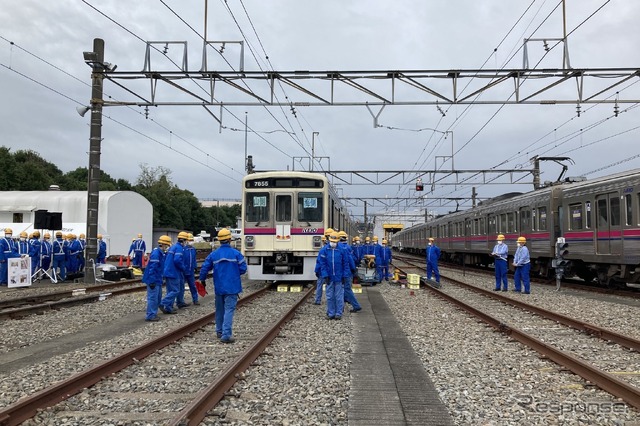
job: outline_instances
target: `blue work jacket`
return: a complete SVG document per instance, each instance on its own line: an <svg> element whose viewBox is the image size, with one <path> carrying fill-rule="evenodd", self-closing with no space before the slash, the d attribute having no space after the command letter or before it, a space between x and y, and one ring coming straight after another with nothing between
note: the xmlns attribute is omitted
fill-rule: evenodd
<svg viewBox="0 0 640 426"><path fill-rule="evenodd" d="M214 290L216 295L227 295L238 294L242 292L241 275L245 274L247 270L247 265L244 257L239 251L232 247L227 243L223 243L220 247L210 254L207 257L202 265L199 276L200 281L204 283L209 272L213 270L213 278Z"/></svg>

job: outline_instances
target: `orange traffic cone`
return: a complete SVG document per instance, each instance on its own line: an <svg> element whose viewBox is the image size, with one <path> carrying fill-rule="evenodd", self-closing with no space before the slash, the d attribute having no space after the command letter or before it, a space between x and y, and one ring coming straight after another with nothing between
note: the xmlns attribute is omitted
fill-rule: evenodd
<svg viewBox="0 0 640 426"><path fill-rule="evenodd" d="M130 257L127 257L127 261L126 264L127 268L130 267L131 261Z"/></svg>
<svg viewBox="0 0 640 426"><path fill-rule="evenodd" d="M118 266L122 267L123 265L123 257L121 256L120 255L119 262Z"/></svg>
<svg viewBox="0 0 640 426"><path fill-rule="evenodd" d="M145 268L147 265L148 260L147 255L143 255L142 262L142 268Z"/></svg>

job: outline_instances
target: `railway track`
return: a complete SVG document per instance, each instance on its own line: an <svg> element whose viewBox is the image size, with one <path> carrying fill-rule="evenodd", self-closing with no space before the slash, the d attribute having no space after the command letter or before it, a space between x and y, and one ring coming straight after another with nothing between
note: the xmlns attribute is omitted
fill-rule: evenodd
<svg viewBox="0 0 640 426"><path fill-rule="evenodd" d="M640 298L640 290L632 289L608 288L593 284L589 284L579 280L563 278L561 286L562 289L570 289L605 294L634 298L636 299ZM457 264L445 263L441 263L440 267L444 267L459 271L481 275L494 277L493 269L489 269L485 270L474 267L464 267ZM423 256L399 255L394 252L394 258L408 263L417 266L417 262L425 263ZM530 277L531 282L547 286L556 287L556 283L555 278L549 279L534 277Z"/></svg>
<svg viewBox="0 0 640 426"><path fill-rule="evenodd" d="M446 279L445 289L440 290L426 284L426 288L431 292L478 318L498 331L522 343L593 384L634 406L640 409L640 377L636 377L636 373L640 367L640 341L631 337L537 307L448 277L440 277ZM607 362L590 359L596 350L608 354ZM566 339L567 328L558 328L558 324L584 332L581 336L571 332L571 339ZM594 337L603 340L597 346L594 342ZM424 272L424 268L413 266L411 268ZM616 371L624 368L631 368L631 371ZM453 283L456 287L451 287L448 283ZM484 296L478 300L477 294ZM618 377L626 377L624 381Z"/></svg>
<svg viewBox="0 0 640 426"><path fill-rule="evenodd" d="M237 341L235 345L226 345L217 342L212 324L216 313L208 314L116 357L20 400L0 411L0 425L16 425L36 415L35 421L70 421L83 423L97 417L116 421L137 421L181 425L199 424L223 397L235 382L267 346L312 291L313 287L301 294L288 293L289 305L283 307L282 294L272 292L266 287L239 300L239 310L234 326ZM134 412L119 410L124 401L135 401ZM265 306L270 307L269 314L265 314Z"/></svg>

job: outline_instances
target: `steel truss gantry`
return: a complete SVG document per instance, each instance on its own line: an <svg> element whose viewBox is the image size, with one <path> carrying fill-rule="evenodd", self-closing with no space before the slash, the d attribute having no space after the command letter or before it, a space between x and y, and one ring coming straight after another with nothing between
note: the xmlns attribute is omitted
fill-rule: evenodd
<svg viewBox="0 0 640 426"><path fill-rule="evenodd" d="M522 181L523 178L530 174L534 178L539 172L535 169L491 169L485 170L481 169L475 170L391 170L387 171L375 170L358 170L346 171L338 170L318 171L328 176L334 185L409 185L415 182L417 178L422 178L424 185L479 185L502 184L508 183L513 184L533 184L534 180L530 181ZM469 175L465 178L461 179L461 175ZM508 178L508 182L504 182L504 178Z"/></svg>
<svg viewBox="0 0 640 426"><path fill-rule="evenodd" d="M164 105L213 107L250 106L360 106L464 104L548 104L624 104L640 102L638 91L621 91L625 82L633 83L640 75L640 68L470 69L440 70L303 71L220 71L208 70L152 71L148 65L143 71L105 71L104 77L123 89L124 99L117 101L104 101L104 105L160 106ZM140 93L140 84L135 90L129 87L134 80L148 80L150 89ZM280 85L293 89L287 92L286 101L280 101L276 92Z"/></svg>

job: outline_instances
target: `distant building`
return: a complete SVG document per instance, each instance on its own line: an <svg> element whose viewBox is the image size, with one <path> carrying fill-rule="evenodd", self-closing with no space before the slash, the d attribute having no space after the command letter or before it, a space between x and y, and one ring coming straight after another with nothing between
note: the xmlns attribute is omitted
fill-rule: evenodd
<svg viewBox="0 0 640 426"><path fill-rule="evenodd" d="M23 231L30 233L34 231L35 211L46 210L50 213L62 213L62 228L48 230L52 233L59 230L65 233L86 234L87 191L54 191L0 191L0 231L7 227L12 228L14 237ZM140 194L130 191L99 191L98 233L103 235L108 247L108 255L126 255L133 240L140 232L147 243L148 252L155 245L151 242L153 227L153 208L150 202ZM42 232L46 229L37 228Z"/></svg>
<svg viewBox="0 0 640 426"><path fill-rule="evenodd" d="M223 206L229 207L235 205L241 204L242 203L240 199L200 199L201 206L204 207L225 207Z"/></svg>

